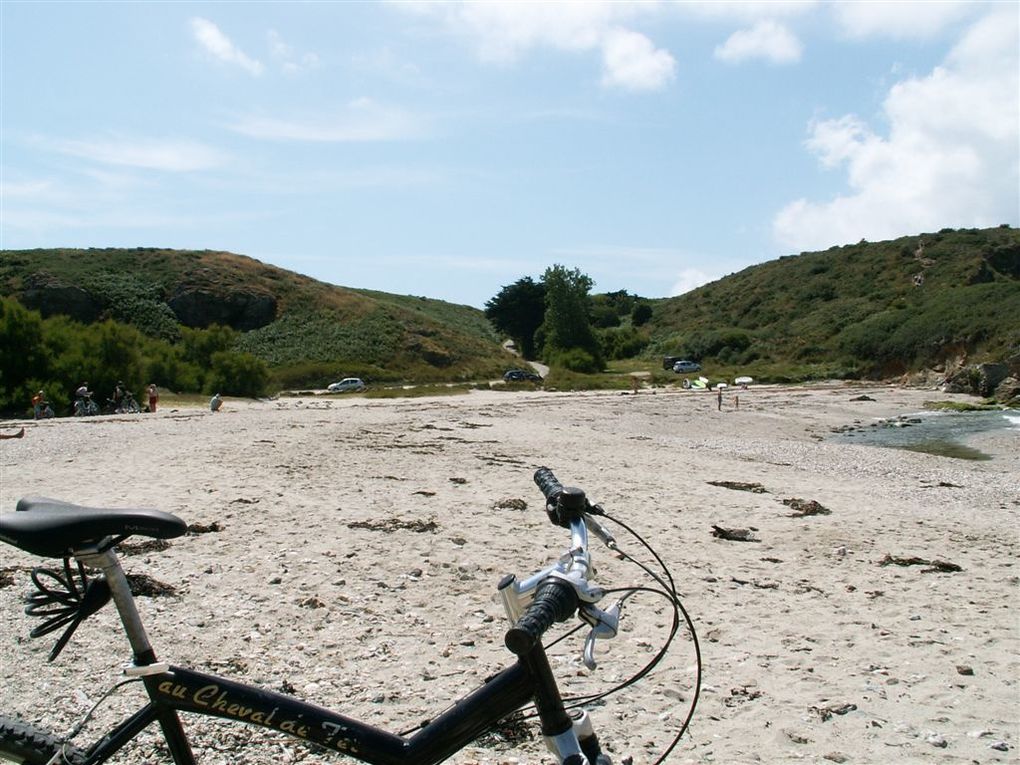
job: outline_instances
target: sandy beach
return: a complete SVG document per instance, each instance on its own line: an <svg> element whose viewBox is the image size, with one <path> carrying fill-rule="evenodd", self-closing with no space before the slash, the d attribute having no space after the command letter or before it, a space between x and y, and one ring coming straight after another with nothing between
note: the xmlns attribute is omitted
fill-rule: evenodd
<svg viewBox="0 0 1020 765"><path fill-rule="evenodd" d="M834 384L728 392L719 412L714 394L665 389L629 393L473 392L463 396L386 400L319 396L224 404L223 411L161 409L157 414L5 423L5 432L26 425L25 438L0 442L0 512L11 512L20 496L41 495L94 506L159 508L211 530L176 539L164 550L127 549L124 568L172 587L176 594L138 599L159 658L289 693L401 733L439 712L510 661L502 639L507 626L494 590L502 574L532 574L563 552L567 535L549 524L531 474L544 464L646 536L669 564L701 641L705 685L690 731L670 757L670 763L1020 763L1020 429L1001 430L973 441L993 459L969 461L830 440L834 428L920 411L925 400L967 399L929 390ZM37 622L23 614L31 567L41 561L4 544L0 558L0 709L62 733L116 682L129 655L110 606L83 624L60 658L47 664L52 638L28 639ZM591 709L593 723L614 762L652 763L676 733L692 700L695 658L691 641L683 632L657 673ZM602 691L626 679L653 655L671 619L663 601L647 596L628 603L619 637L599 645L600 667L590 673L579 660L584 636L573 636L550 650L565 695ZM344 761L254 727L186 718L201 763L323 763ZM550 763L538 736L516 744L492 736L450 759L456 764ZM639 571L600 546L594 550L601 585L616 587L644 581ZM104 704L80 741L140 705L141 693L128 687ZM169 762L145 737L118 761L131 764ZM713 526L749 530L756 541L730 541L713 536ZM960 570L930 571L931 565L898 565L889 558L947 562ZM641 549L620 532L620 545L637 556ZM828 512L802 515L812 501Z"/></svg>

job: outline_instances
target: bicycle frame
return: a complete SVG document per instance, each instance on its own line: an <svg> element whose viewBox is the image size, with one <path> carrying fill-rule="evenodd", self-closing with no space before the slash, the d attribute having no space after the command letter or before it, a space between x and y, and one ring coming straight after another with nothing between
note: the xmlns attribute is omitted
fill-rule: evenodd
<svg viewBox="0 0 1020 765"><path fill-rule="evenodd" d="M536 683L525 663L514 663L410 737L405 738L286 695L242 684L214 675L172 666L164 672L142 679L152 701L104 736L88 753L87 764L104 762L154 721L159 721L176 765L193 765L195 761L186 736L176 716L177 711L225 718L275 730L374 765L434 764L442 761L467 745L500 720L530 701L536 695Z"/></svg>
<svg viewBox="0 0 1020 765"><path fill-rule="evenodd" d="M374 765L433 765L451 756L514 711L533 700L542 722L542 732L564 755L580 751L573 727L582 723L566 713L544 649L540 644L409 737L397 735L296 698L198 671L158 663L141 623L126 577L112 548L76 551L76 557L103 570L135 656L135 664L127 673L141 677L150 701L87 749L86 765L97 765L106 761L153 722L159 722L175 765L197 765L177 712L184 712L223 718L272 729Z"/></svg>

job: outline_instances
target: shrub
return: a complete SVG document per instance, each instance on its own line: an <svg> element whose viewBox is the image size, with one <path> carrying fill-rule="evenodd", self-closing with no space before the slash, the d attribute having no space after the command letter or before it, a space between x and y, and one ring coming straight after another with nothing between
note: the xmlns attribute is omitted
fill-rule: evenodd
<svg viewBox="0 0 1020 765"><path fill-rule="evenodd" d="M573 372L592 374L601 371L601 363L589 352L580 348L572 348L556 352L550 360L552 366L558 366Z"/></svg>
<svg viewBox="0 0 1020 765"><path fill-rule="evenodd" d="M604 358L614 360L630 358L642 352L648 343L648 336L631 326L600 330L597 334Z"/></svg>
<svg viewBox="0 0 1020 765"><path fill-rule="evenodd" d="M212 354L211 366L205 385L205 392L210 393L218 392L237 396L256 397L264 394L269 377L268 369L263 361L250 354L227 351L222 351Z"/></svg>
<svg viewBox="0 0 1020 765"><path fill-rule="evenodd" d="M640 302L635 304L631 314L631 321L633 326L638 327L643 326L651 320L653 313L651 305L646 302Z"/></svg>

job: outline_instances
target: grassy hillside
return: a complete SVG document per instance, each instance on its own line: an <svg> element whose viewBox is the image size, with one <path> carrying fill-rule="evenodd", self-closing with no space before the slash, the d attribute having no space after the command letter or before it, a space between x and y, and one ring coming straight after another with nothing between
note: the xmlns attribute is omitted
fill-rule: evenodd
<svg viewBox="0 0 1020 765"><path fill-rule="evenodd" d="M499 375L510 361L480 310L423 298L404 297L331 285L230 252L141 249L68 249L0 251L0 295L14 297L45 315L66 314L86 323L110 318L136 326L150 335L173 341L179 336L181 325L199 327L219 322L241 330L236 350L248 351L268 362L284 382L310 384L345 374L364 374L378 379L455 380Z"/></svg>
<svg viewBox="0 0 1020 765"><path fill-rule="evenodd" d="M642 327L631 326L628 307L623 325L602 332L629 356L644 347L643 358L676 354L709 363L719 372L730 369L770 378L887 376L964 359L970 362L1020 357L1020 231L1007 226L982 230L948 230L884 242L857 244L783 258L746 269L679 297L653 301L652 319ZM205 327L217 322L240 330L234 349L251 353L271 365L274 384L283 387L322 385L340 376L357 375L375 380L450 381L492 378L514 363L480 310L436 300L333 286L229 252L121 249L0 251L0 296L12 296L45 315L64 314L86 323L111 319L135 325L149 336L177 343L184 327Z"/></svg>
<svg viewBox="0 0 1020 765"><path fill-rule="evenodd" d="M1000 360L1020 353L1020 231L1007 226L981 230L950 230L876 243L867 242L787 257L749 268L679 297L656 301L648 353L685 356L733 367L783 367L805 376L884 376L932 366L966 356L968 361Z"/></svg>

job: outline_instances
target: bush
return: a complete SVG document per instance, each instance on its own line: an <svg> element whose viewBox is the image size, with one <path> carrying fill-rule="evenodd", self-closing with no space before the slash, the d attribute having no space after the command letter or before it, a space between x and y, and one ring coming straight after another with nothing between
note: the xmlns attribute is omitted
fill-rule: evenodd
<svg viewBox="0 0 1020 765"><path fill-rule="evenodd" d="M227 351L222 351L212 354L211 366L205 385L205 392L210 393L217 392L235 396L256 397L264 395L269 377L268 369L264 362L250 354Z"/></svg>
<svg viewBox="0 0 1020 765"><path fill-rule="evenodd" d="M25 308L18 302L12 299L1 299L0 304L0 348L4 349L0 355L0 409L17 410L27 406L32 396L39 388L32 389L37 383L37 379L47 376L48 358L43 345L43 323L39 313Z"/></svg>
<svg viewBox="0 0 1020 765"><path fill-rule="evenodd" d="M605 329L596 333L605 358L612 360L631 358L641 353L648 344L648 336L631 326L625 327Z"/></svg>
<svg viewBox="0 0 1020 765"><path fill-rule="evenodd" d="M633 326L640 327L648 323L652 319L653 311L651 305L645 302L640 302L635 304L631 314L631 321Z"/></svg>
<svg viewBox="0 0 1020 765"><path fill-rule="evenodd" d="M601 371L601 362L593 355L582 348L571 348L556 352L550 360L550 365L561 367L569 371L587 374L592 374Z"/></svg>

